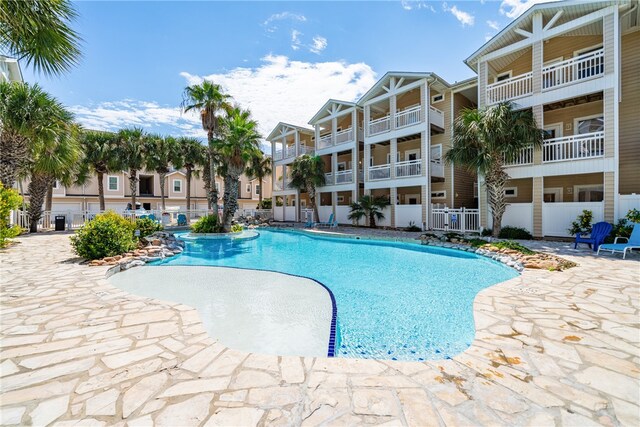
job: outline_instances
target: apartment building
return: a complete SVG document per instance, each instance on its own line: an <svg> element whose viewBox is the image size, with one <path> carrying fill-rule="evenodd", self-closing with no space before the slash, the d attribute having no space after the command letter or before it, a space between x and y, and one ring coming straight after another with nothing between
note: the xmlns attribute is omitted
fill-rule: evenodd
<svg viewBox="0 0 640 427"><path fill-rule="evenodd" d="M309 199L305 194L290 186L290 178L291 166L295 159L301 155L314 152L314 133L312 129L280 122L265 139L271 143L273 160L271 188L273 189L273 215L275 220L282 221L299 221L303 219L302 210L309 206Z"/></svg>
<svg viewBox="0 0 640 427"><path fill-rule="evenodd" d="M518 109L531 109L546 135L542 149L526 149L506 170L511 178L504 192L509 203L502 224L523 227L537 237L566 236L570 223L585 209L592 210L595 220L614 222L632 208L640 208L640 122L637 107L640 101L640 40L638 3L631 1L608 1L586 2L574 0L534 5L464 61L478 76L452 85L434 73L389 72L355 103L329 100L308 123L314 127L312 138L316 153L324 159L327 184L321 188L318 207L321 220L326 220L332 212L340 223L348 223L348 205L363 194L386 196L391 202L380 225L403 228L413 223L424 228L451 229L452 216L436 216L432 209L478 208L469 231L491 226L491 214L482 177L477 178L464 169L444 164L442 157L450 146L452 124L462 108L484 108L507 100ZM304 134L308 152L308 129L280 123L268 138L282 166L273 177L280 181L297 154L296 145ZM290 195L290 214L274 212L276 219L297 220L303 218L300 209L305 197L284 185L282 194Z"/></svg>
<svg viewBox="0 0 640 427"><path fill-rule="evenodd" d="M640 119L638 109L640 98L640 33L638 25L638 3L614 1L588 2L568 1L533 6L464 61L478 74L478 106L482 108L503 101L511 101L518 109L531 109L538 123L546 131L543 149L526 149L506 171L512 178L504 191L510 203L503 218L503 224L527 228L537 237L566 236L570 224L585 208L593 212L595 221L605 220L611 223L624 216L631 207L640 207ZM479 191L480 223L486 227L492 225L485 191Z"/></svg>
<svg viewBox="0 0 640 427"><path fill-rule="evenodd" d="M99 212L98 183L96 177L91 177L84 185L67 187L58 183L54 186L52 201L52 212L68 212L72 213L88 211ZM120 212L125 210L130 206L131 198L129 175L125 172L118 172L105 175L104 180L105 209ZM240 181L238 201L240 210L256 210L261 190L264 198L271 198L271 177L267 177L261 183L242 174ZM138 191L136 199L142 208L149 210L161 210L160 181L157 172L139 171ZM186 176L183 170L174 170L167 175L165 182L165 205L169 211L183 211L187 210L186 199ZM203 180L199 177L192 177L191 184L191 210L207 210L207 199ZM220 203L222 203L222 194L224 187L222 178L216 177L216 185L220 193ZM24 182L17 185L25 190L26 201L28 202L28 183Z"/></svg>
<svg viewBox="0 0 640 427"><path fill-rule="evenodd" d="M22 74L17 59L2 55L0 55L0 82L15 81L22 82L23 80Z"/></svg>

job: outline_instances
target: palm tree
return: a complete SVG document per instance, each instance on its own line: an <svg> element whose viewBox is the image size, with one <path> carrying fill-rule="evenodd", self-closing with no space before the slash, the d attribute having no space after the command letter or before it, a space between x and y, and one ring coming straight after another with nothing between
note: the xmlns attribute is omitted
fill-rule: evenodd
<svg viewBox="0 0 640 427"><path fill-rule="evenodd" d="M55 113L59 122L59 128L55 138L49 138L37 141L32 141L30 152L30 159L28 172L30 181L28 189L30 198L29 204L30 232L37 232L37 224L42 214L42 207L48 186L56 179L66 185L71 185L78 170L81 153L78 137L79 129L72 122L72 115L62 109Z"/></svg>
<svg viewBox="0 0 640 427"><path fill-rule="evenodd" d="M259 151L257 156L252 157L252 158L246 172L248 176L257 180L258 180L260 187L258 208L262 210L263 192L263 180L267 177L272 174L272 161L271 157L267 156L261 151Z"/></svg>
<svg viewBox="0 0 640 427"><path fill-rule="evenodd" d="M137 127L123 129L118 132L119 150L119 158L121 158L123 169L128 169L131 198L131 209L135 210L139 178L137 172L143 168L145 163L144 142L146 136L143 130Z"/></svg>
<svg viewBox="0 0 640 427"><path fill-rule="evenodd" d="M316 203L316 188L325 184L324 161L318 156L312 156L307 153L296 159L292 164L290 186L301 191L306 191L310 201L313 210L314 222L320 222Z"/></svg>
<svg viewBox="0 0 640 427"><path fill-rule="evenodd" d="M94 131L83 131L80 137L80 142L83 153L83 166L87 169L86 174L95 174L97 177L100 211L105 211L104 184L104 176L111 172L119 171L122 166L118 153L118 136L110 132Z"/></svg>
<svg viewBox="0 0 640 427"><path fill-rule="evenodd" d="M532 147L536 149L542 147L544 131L538 127L534 116L531 110L514 110L511 103L506 102L489 107L483 110L469 109L462 110L458 118L454 121L453 130L452 147L444 156L446 163L464 167L473 173L477 173L484 176L493 218L493 237L500 235L502 218L506 207L504 192L504 186L509 177L504 170L504 163L514 162L523 149Z"/></svg>
<svg viewBox="0 0 640 427"><path fill-rule="evenodd" d="M209 151L209 179L210 179L208 196L209 202L214 209L214 213L218 211L218 193L215 185L216 169L217 161L219 157L215 150L215 143L221 139L221 126L222 114L230 111L232 107L229 101L230 96L224 93L222 87L209 81L205 80L200 84L189 86L184 89L182 107L185 112L196 110L200 112L201 120L203 129L207 132L207 136Z"/></svg>
<svg viewBox="0 0 640 427"><path fill-rule="evenodd" d="M358 201L351 204L350 211L348 218L354 220L358 221L363 218L368 218L369 222L369 227L374 228L376 227L376 220L380 220L384 219L384 215L383 210L391 204L388 198L384 196L363 195Z"/></svg>
<svg viewBox="0 0 640 427"><path fill-rule="evenodd" d="M0 151L0 180L6 188L12 188L18 175L28 167L31 144L44 139L55 139L57 131L66 131L66 126L60 126L60 120L65 121L67 116L57 116L63 110L62 106L50 95L42 90L40 86L17 82L0 82L0 89Z"/></svg>
<svg viewBox="0 0 640 427"><path fill-rule="evenodd" d="M0 43L9 53L21 59L25 58L28 65L33 64L36 71L49 75L60 74L67 71L78 62L81 55L79 47L81 40L78 34L70 28L69 22L75 20L77 13L69 0L1 0L0 5Z"/></svg>
<svg viewBox="0 0 640 427"><path fill-rule="evenodd" d="M175 138L171 137L162 137L158 135L148 135L145 139L145 145L144 149L145 157L145 166L147 170L152 170L158 173L160 182L161 204L163 212L166 209L165 198L166 176L171 170L172 166L177 169L182 168L182 158L179 146Z"/></svg>
<svg viewBox="0 0 640 427"><path fill-rule="evenodd" d="M251 118L250 110L243 110L235 107L223 121L224 131L224 138L216 143L216 151L221 154L224 183L224 191L223 226L225 231L230 231L232 218L238 207L237 199L239 192L239 178L246 170L248 163L260 153L259 142L261 136L257 130L257 122Z"/></svg>
<svg viewBox="0 0 640 427"><path fill-rule="evenodd" d="M198 175L200 166L206 163L206 149L198 139L185 137L181 137L176 140L180 151L183 165L186 171L186 192L187 214L189 214L191 207L191 181L193 175Z"/></svg>

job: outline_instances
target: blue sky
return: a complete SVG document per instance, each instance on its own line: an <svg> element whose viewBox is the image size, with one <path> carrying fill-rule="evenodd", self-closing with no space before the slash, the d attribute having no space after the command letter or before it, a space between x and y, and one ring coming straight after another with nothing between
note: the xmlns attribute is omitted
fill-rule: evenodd
<svg viewBox="0 0 640 427"><path fill-rule="evenodd" d="M206 78L222 85L240 105L251 109L265 137L279 120L304 125L329 98L356 100L387 71L434 71L451 83L471 77L474 73L461 61L537 0L454 1L248 2L199 1L77 2L78 19L74 25L84 39L81 64L62 77L46 78L23 66L25 81L39 83L74 112L79 122L89 128L111 130L133 125L164 134L204 136L196 116L181 114L179 106L184 87Z"/></svg>

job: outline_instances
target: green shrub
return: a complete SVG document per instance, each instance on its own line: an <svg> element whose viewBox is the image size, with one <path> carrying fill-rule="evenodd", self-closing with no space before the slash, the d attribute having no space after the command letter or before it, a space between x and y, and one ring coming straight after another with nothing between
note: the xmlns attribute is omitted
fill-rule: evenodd
<svg viewBox="0 0 640 427"><path fill-rule="evenodd" d="M444 233L444 235L449 241L453 239L457 239L460 240L464 237L460 234L455 232L448 232Z"/></svg>
<svg viewBox="0 0 640 427"><path fill-rule="evenodd" d="M217 215L213 214L212 215L202 216L191 228L192 232L197 233L219 233L223 232L223 225L219 221Z"/></svg>
<svg viewBox="0 0 640 427"><path fill-rule="evenodd" d="M258 204L257 208L260 209L265 209L265 210L273 208L272 207L272 199L270 198L264 198L262 201L262 203Z"/></svg>
<svg viewBox="0 0 640 427"><path fill-rule="evenodd" d="M499 242L492 242L491 245L500 249L510 249L515 250L522 253L526 255L531 255L535 253L535 252L516 242L512 241L501 241Z"/></svg>
<svg viewBox="0 0 640 427"><path fill-rule="evenodd" d="M583 210L581 214L572 222L571 226L568 230L570 235L575 235L579 233L590 233L592 229L593 212L589 210Z"/></svg>
<svg viewBox="0 0 640 427"><path fill-rule="evenodd" d="M4 248L9 243L8 239L15 237L21 233L21 228L15 225L11 226L9 222L10 211L14 210L19 208L23 198L14 190L9 188L5 188L1 182L0 184L0 248Z"/></svg>
<svg viewBox="0 0 640 427"><path fill-rule="evenodd" d="M626 219L631 222L638 223L640 223L640 210L636 209L630 209L626 215Z"/></svg>
<svg viewBox="0 0 640 427"><path fill-rule="evenodd" d="M477 248L483 246L488 243L488 242L482 239L474 238L475 239L471 239L467 240L467 243L471 246L475 248Z"/></svg>
<svg viewBox="0 0 640 427"><path fill-rule="evenodd" d="M530 240L534 237L529 233L529 231L523 228L517 227L507 226L502 228L498 237L508 239L513 239Z"/></svg>
<svg viewBox="0 0 640 427"><path fill-rule="evenodd" d="M150 235L157 231L161 231L165 228L162 225L155 221L149 218L138 218L135 222L135 229L140 230L139 238L145 237Z"/></svg>
<svg viewBox="0 0 640 427"><path fill-rule="evenodd" d="M411 221L409 222L409 226L404 228L404 232L405 231L411 232L422 231L420 227L416 226L415 222Z"/></svg>
<svg viewBox="0 0 640 427"><path fill-rule="evenodd" d="M485 237L487 236L491 236L492 234L492 229L488 228L484 228L481 233L481 236Z"/></svg>
<svg viewBox="0 0 640 427"><path fill-rule="evenodd" d="M235 233L244 231L243 230L243 226L240 224L233 224L231 228L231 232Z"/></svg>
<svg viewBox="0 0 640 427"><path fill-rule="evenodd" d="M613 243L616 237L622 237L629 238L632 232L633 228L633 223L640 223L640 211L636 209L631 209L633 210L629 210L625 217L618 220L617 224L614 225L611 232L607 238L605 239L605 243Z"/></svg>
<svg viewBox="0 0 640 427"><path fill-rule="evenodd" d="M88 260L100 259L105 257L119 255L135 249L136 245L136 240L134 236L135 225L133 223L114 212L110 211L97 215L94 219L85 223L71 238L71 243L76 254Z"/></svg>

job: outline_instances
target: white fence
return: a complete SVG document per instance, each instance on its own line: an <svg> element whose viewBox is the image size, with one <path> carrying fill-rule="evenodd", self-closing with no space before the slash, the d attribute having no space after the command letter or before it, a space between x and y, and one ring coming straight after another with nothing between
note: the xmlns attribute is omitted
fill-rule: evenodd
<svg viewBox="0 0 640 427"><path fill-rule="evenodd" d="M369 180L371 181L385 179L390 179L390 172L391 168L390 164L385 164L383 165L378 165L369 167Z"/></svg>
<svg viewBox="0 0 640 427"><path fill-rule="evenodd" d="M619 195L618 217L620 217L615 219L623 218L627 214L630 209L636 209L640 210L640 194L632 194L630 195Z"/></svg>
<svg viewBox="0 0 640 427"><path fill-rule="evenodd" d="M566 237L571 237L567 230L570 228L572 222L585 210L590 210L593 214L593 223L603 221L604 217L604 202L563 202L559 203L542 203L542 218L543 236Z"/></svg>
<svg viewBox="0 0 640 427"><path fill-rule="evenodd" d="M388 206L384 208L382 212L383 212L384 218L381 220L376 220L376 225L379 226L383 226L390 227L391 225L391 208L392 207Z"/></svg>
<svg viewBox="0 0 640 427"><path fill-rule="evenodd" d="M395 205L395 221L396 227L408 227L412 223L418 227L422 228L422 205L402 205L398 204L400 205Z"/></svg>
<svg viewBox="0 0 640 427"><path fill-rule="evenodd" d="M436 208L432 207L431 214L432 219L431 224L431 228L435 230L452 231L463 233L468 232L480 232L479 210L462 208L456 209L446 208Z"/></svg>
<svg viewBox="0 0 640 427"><path fill-rule="evenodd" d="M333 209L331 205L322 205L318 207L318 212L319 218L321 222L327 222L332 213L333 213Z"/></svg>
<svg viewBox="0 0 640 427"><path fill-rule="evenodd" d="M421 176L421 159L416 160L411 160L399 162L396 163L396 177L400 177Z"/></svg>
<svg viewBox="0 0 640 427"><path fill-rule="evenodd" d="M533 203L513 203L507 205L501 221L502 227L508 226L524 228L533 234ZM493 218L491 210L489 208L488 227L492 229L493 223Z"/></svg>
<svg viewBox="0 0 640 427"><path fill-rule="evenodd" d="M284 220L287 221L295 221L296 219L296 211L297 207L293 206L286 206L285 209L285 216Z"/></svg>
<svg viewBox="0 0 640 427"><path fill-rule="evenodd" d="M370 121L368 127L369 131L369 135L372 136L384 132L388 131L390 128L390 116L386 116Z"/></svg>
<svg viewBox="0 0 640 427"><path fill-rule="evenodd" d="M604 157L604 131L585 134L575 135L564 137L545 140L543 146L543 162L552 162L599 157Z"/></svg>
<svg viewBox="0 0 640 427"><path fill-rule="evenodd" d="M339 224L351 224L354 222L348 217L350 213L350 210L351 212L350 206L343 206L339 205L341 206L336 206L336 216L335 214L336 219Z"/></svg>
<svg viewBox="0 0 640 427"><path fill-rule="evenodd" d="M543 89L550 89L563 86L578 81L589 79L604 74L604 48L599 50L562 61L543 67L542 74Z"/></svg>
<svg viewBox="0 0 640 427"><path fill-rule="evenodd" d="M395 116L395 124L396 128L400 128L412 125L418 123L422 121L422 109L420 105L414 106L401 111L397 112Z"/></svg>
<svg viewBox="0 0 640 427"><path fill-rule="evenodd" d="M273 216L274 220L279 221L283 221L284 219L284 211L282 206L276 206L273 211Z"/></svg>
<svg viewBox="0 0 640 427"><path fill-rule="evenodd" d="M243 209L242 211L238 210L237 213L240 213L242 216L247 217L249 216L254 217L259 217L263 219L269 219L273 218L273 214L271 209Z"/></svg>
<svg viewBox="0 0 640 427"><path fill-rule="evenodd" d="M532 73L530 72L525 74L519 75L502 81L487 85L486 89L487 103L492 104L521 97L533 93L532 77Z"/></svg>

